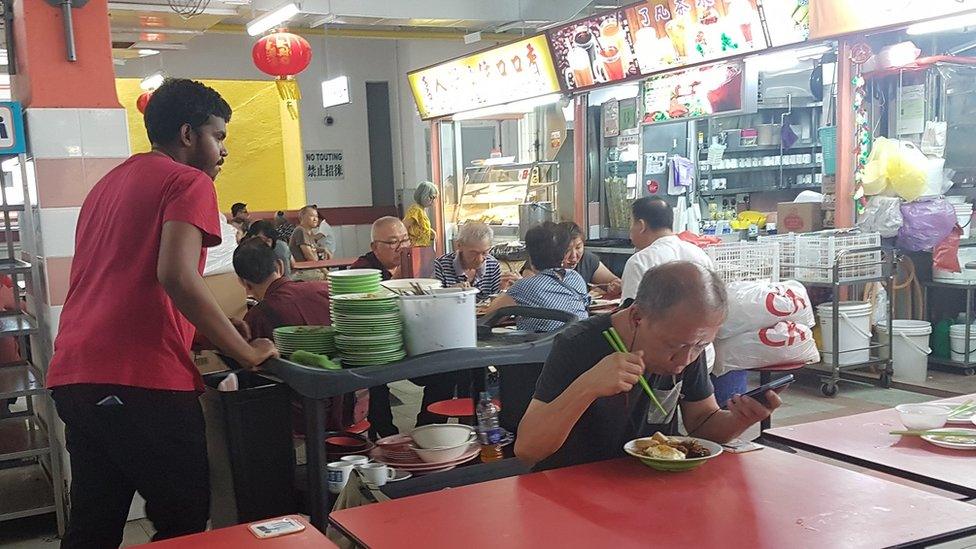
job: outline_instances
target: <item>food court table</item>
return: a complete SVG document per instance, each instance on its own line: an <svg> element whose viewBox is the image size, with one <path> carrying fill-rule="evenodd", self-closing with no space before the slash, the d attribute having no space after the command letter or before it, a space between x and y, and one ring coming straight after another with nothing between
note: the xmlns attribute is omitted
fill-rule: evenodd
<svg viewBox="0 0 976 549"><path fill-rule="evenodd" d="M976 509L972 505L769 448L744 454L724 454L691 472L663 473L649 469L630 457L503 479L333 512L329 521L357 543L376 549L402 547L408 542L421 543L426 549L462 547L474 549L561 547L717 547L784 548L885 547L915 543L947 541L976 533Z"/></svg>
<svg viewBox="0 0 976 549"><path fill-rule="evenodd" d="M359 258L332 258L332 259L313 261L296 262L292 268L296 270L305 270L329 268L345 268L353 264Z"/></svg>
<svg viewBox="0 0 976 549"><path fill-rule="evenodd" d="M250 532L247 524L238 525L226 528L170 539L141 546L153 549L262 549L333 548L338 547L300 516L294 515L288 516L306 525L304 531L273 538L259 539Z"/></svg>
<svg viewBox="0 0 976 549"><path fill-rule="evenodd" d="M782 443L795 448L889 474L964 495L970 498L976 497L976 452L939 448L916 437L903 437L888 434L892 431L905 429L895 409L878 411L766 430L762 436L769 441ZM976 393L934 402L947 403L976 399Z"/></svg>

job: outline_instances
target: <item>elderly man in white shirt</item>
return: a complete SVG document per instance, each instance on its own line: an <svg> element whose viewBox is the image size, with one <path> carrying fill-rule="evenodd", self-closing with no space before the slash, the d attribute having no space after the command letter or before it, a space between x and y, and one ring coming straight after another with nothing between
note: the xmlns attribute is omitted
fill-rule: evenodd
<svg viewBox="0 0 976 549"><path fill-rule="evenodd" d="M673 210L667 202L658 197L646 197L636 200L632 205L632 223L630 231L630 238L637 251L627 262L622 276L622 299L635 298L640 281L647 271L653 267L675 261L688 261L699 264L710 269L715 269L712 260L702 249L681 239L673 233Z"/></svg>

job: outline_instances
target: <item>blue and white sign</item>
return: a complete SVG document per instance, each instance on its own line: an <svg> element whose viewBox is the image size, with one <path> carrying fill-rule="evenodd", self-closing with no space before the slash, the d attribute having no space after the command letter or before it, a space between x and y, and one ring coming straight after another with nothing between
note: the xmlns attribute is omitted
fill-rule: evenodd
<svg viewBox="0 0 976 549"><path fill-rule="evenodd" d="M0 101L0 155L9 155L22 153L26 152L26 143L24 133L24 128L22 107L20 102L12 101Z"/></svg>

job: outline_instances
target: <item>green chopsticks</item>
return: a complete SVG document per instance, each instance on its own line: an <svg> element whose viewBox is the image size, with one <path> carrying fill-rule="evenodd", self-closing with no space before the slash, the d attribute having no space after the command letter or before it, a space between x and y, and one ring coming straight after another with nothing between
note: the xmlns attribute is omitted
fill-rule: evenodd
<svg viewBox="0 0 976 549"><path fill-rule="evenodd" d="M957 406L950 411L949 418L957 417L970 412L976 410L976 404L970 399Z"/></svg>
<svg viewBox="0 0 976 549"><path fill-rule="evenodd" d="M614 327L612 327L602 333L604 337L608 342L614 351L625 353L629 352ZM638 380L644 391L653 403L666 418L668 413L663 407L654 394L644 377L641 375Z"/></svg>

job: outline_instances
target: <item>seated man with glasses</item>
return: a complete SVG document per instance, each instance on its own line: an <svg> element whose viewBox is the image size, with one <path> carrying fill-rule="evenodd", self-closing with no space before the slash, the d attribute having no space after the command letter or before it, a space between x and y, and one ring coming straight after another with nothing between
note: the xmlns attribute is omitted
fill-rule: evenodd
<svg viewBox="0 0 976 549"><path fill-rule="evenodd" d="M403 223L398 217L387 216L377 219L371 226L371 251L361 256L351 265L349 269L364 269L368 268L377 269L382 272L382 281L397 278L401 259L401 251L411 247L411 240Z"/></svg>
<svg viewBox="0 0 976 549"><path fill-rule="evenodd" d="M782 403L773 390L764 394L769 407L752 398L735 395L722 411L716 402L703 355L704 348L713 341L727 314L728 298L724 283L712 270L692 262L675 261L650 269L642 278L633 304L614 313L595 316L566 328L556 339L538 380L534 397L519 424L514 453L522 460L545 469L623 456L623 446L630 440L660 432L666 435L679 435L678 412L689 435L723 443L738 436L751 426L767 417ZM614 352L602 334L613 327L629 352ZM644 376L664 411L654 405L638 383L639 376Z"/></svg>
<svg viewBox="0 0 976 549"><path fill-rule="evenodd" d="M389 280L398 276L401 258L400 253L411 246L411 240L402 221L398 217L386 216L376 220L371 226L371 251L360 257L349 267L353 269L379 269L383 280ZM370 388L370 405L368 418L371 425L371 434L381 437L397 434L398 430L393 421L390 402L389 389L386 385Z"/></svg>

